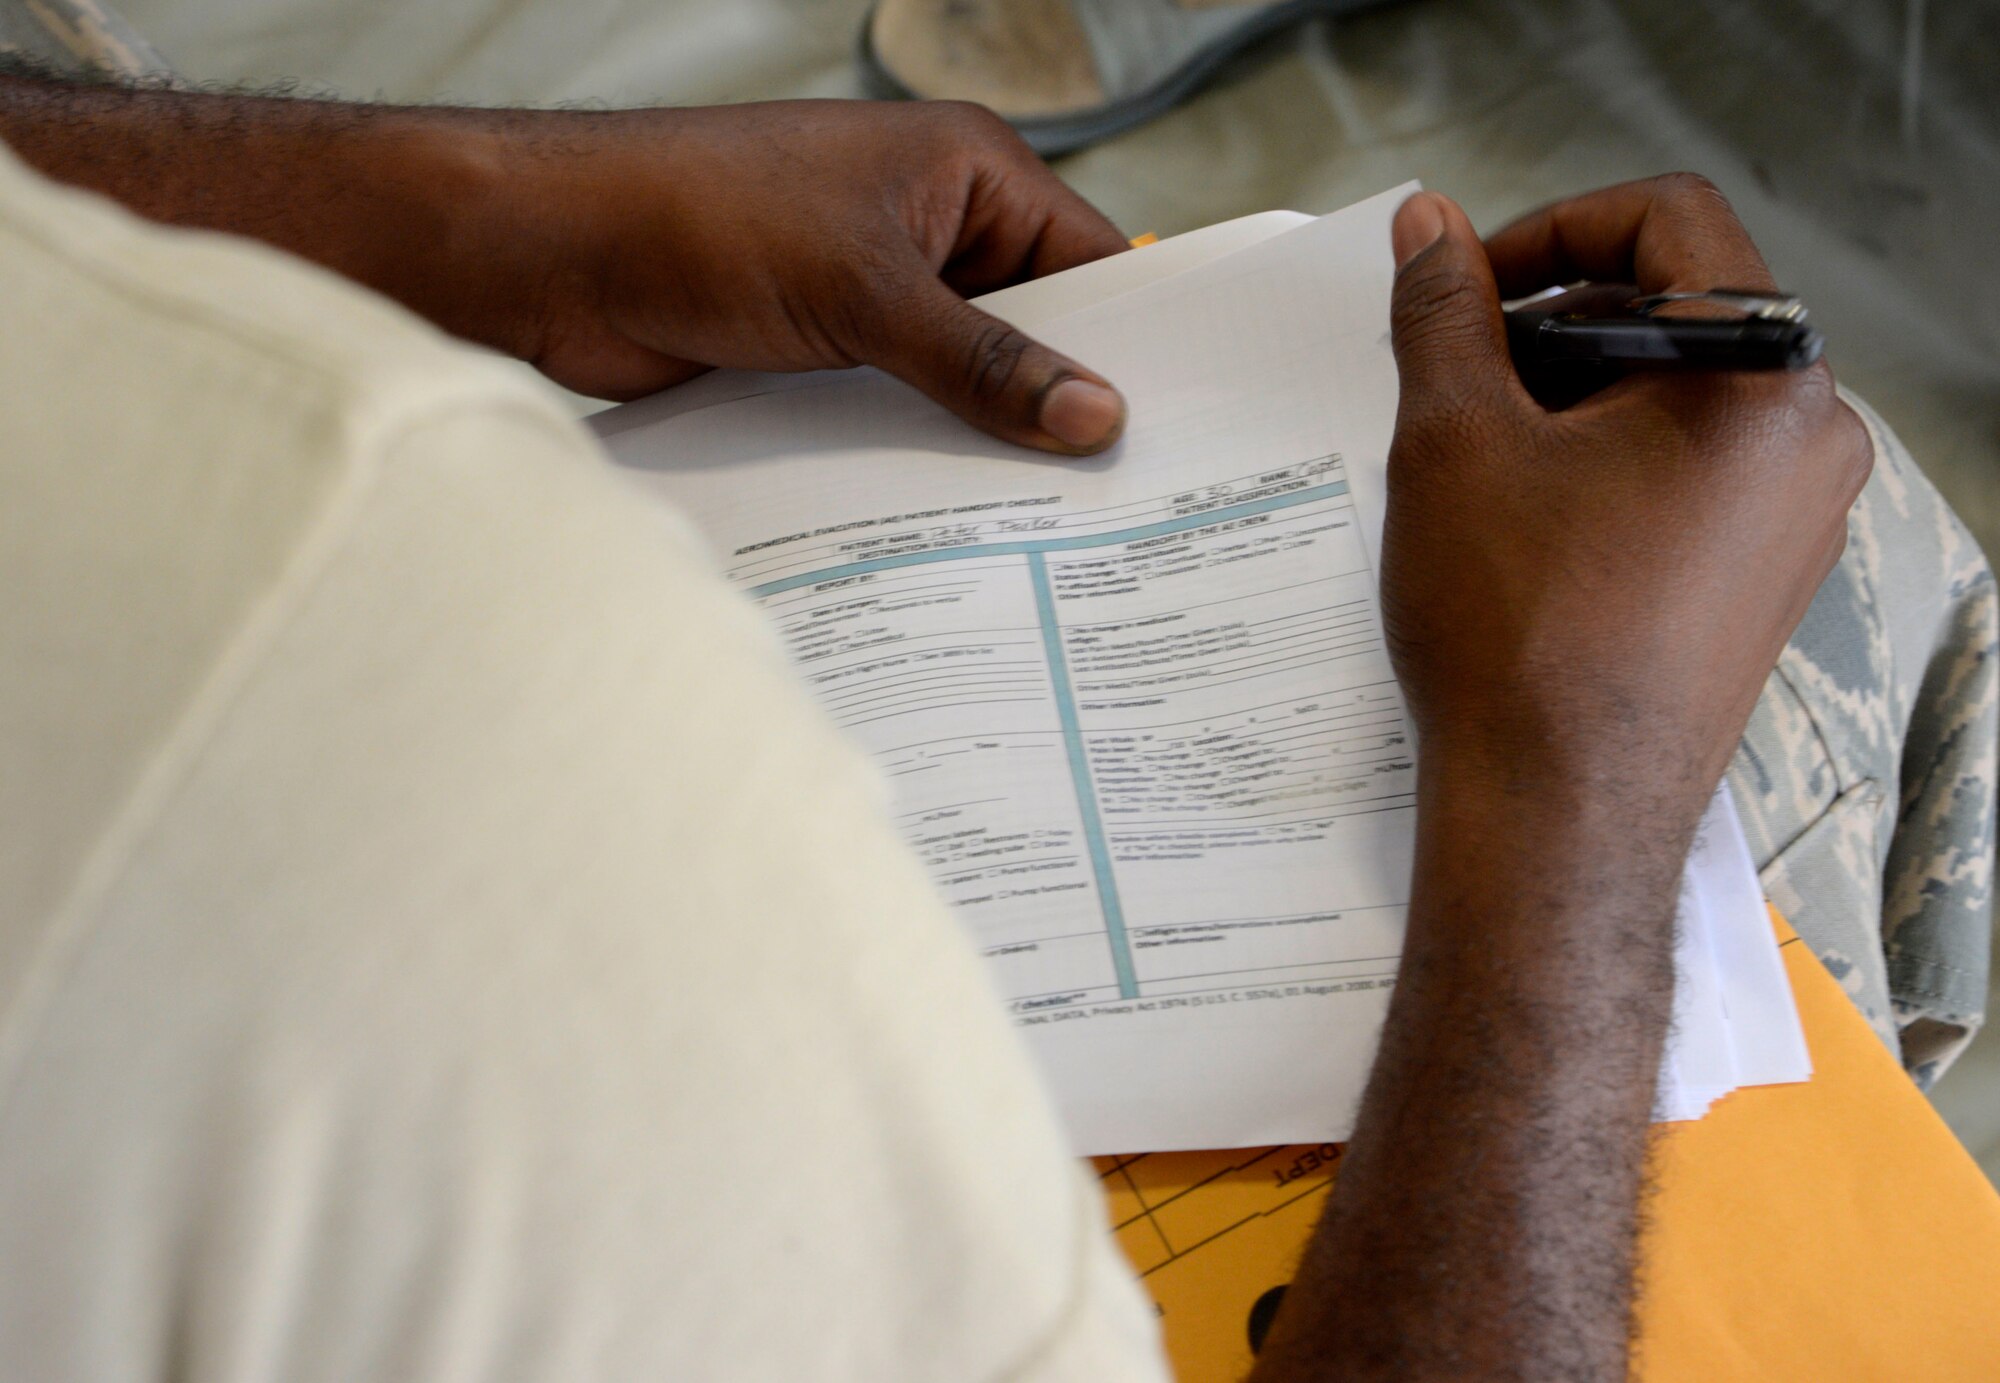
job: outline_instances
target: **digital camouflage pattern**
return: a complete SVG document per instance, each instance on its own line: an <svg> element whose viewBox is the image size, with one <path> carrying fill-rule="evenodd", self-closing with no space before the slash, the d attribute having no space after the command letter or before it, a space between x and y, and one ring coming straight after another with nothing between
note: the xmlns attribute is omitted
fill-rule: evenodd
<svg viewBox="0 0 2000 1383"><path fill-rule="evenodd" d="M1928 1087L1967 1045L1983 1019L1987 995L1996 782L1996 594L1993 573L1977 544L1872 408L1849 396L1875 442L1875 471L1850 516L1847 552L1814 601L1767 684L1729 774L1768 896L1813 948L1920 1084Z"/></svg>
<svg viewBox="0 0 2000 1383"><path fill-rule="evenodd" d="M1875 472L1850 516L1847 552L1813 603L1765 688L1728 774L1767 895L1832 971L1877 1032L1921 1085L1929 1087L1969 1042L1984 1018L1989 957L1996 786L1996 642L2000 617L1993 574L1976 543L1873 410L1850 398L1875 440ZM99 0L0 0L0 54L83 79L169 81L172 71L148 43Z"/></svg>

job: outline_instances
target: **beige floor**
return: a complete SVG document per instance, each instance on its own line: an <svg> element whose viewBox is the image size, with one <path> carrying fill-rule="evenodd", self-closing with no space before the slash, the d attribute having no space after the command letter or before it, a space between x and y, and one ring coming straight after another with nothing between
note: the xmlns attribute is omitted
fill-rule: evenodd
<svg viewBox="0 0 2000 1383"><path fill-rule="evenodd" d="M1324 211L1414 175L1459 198L1483 225L1569 191L1669 168L1699 168L1722 184L1766 249L1781 282L1808 299L1828 332L1836 368L1890 419L1992 553L2000 543L2000 98L1991 91L1993 55L2000 54L2000 5L1924 7L1920 0L1613 3L1609 0L1418 0L1305 31L1269 49L1194 103L1155 125L1067 161L1061 171L1129 230L1168 233L1272 206ZM123 0L122 7L186 73L225 81L295 79L347 95L504 102L688 103L855 92L849 60L862 0ZM1937 1103L2000 1180L2000 1035L1986 1037L1941 1087ZM1909 65L1913 12L1921 62Z"/></svg>

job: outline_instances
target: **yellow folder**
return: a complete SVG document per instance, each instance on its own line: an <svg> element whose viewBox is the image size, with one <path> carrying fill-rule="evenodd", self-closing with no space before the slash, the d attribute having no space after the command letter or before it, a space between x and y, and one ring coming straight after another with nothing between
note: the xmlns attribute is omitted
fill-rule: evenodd
<svg viewBox="0 0 2000 1383"><path fill-rule="evenodd" d="M1723 1098L1699 1121L1662 1127L1655 1150L1656 1191L1645 1241L1634 1376L1648 1380L1747 1381L2000 1380L2000 1196L1808 949L1773 915L1815 1067L1809 1083L1743 1089ZM1337 1173L1340 1149L1327 1145L1097 1159L1118 1239L1153 1295L1180 1383L1240 1379Z"/></svg>

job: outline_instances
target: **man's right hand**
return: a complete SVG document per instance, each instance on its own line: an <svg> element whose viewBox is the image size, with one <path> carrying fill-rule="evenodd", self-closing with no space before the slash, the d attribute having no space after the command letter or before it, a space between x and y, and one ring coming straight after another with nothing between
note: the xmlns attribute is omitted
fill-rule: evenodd
<svg viewBox="0 0 2000 1383"><path fill-rule="evenodd" d="M1421 738L1416 852L1406 944L1379 1054L1333 1198L1257 1365L1256 1380L1620 1379L1626 1375L1648 1121L1672 1000L1674 907L1687 844L1780 650L1843 547L1846 513L1869 471L1870 445L1823 367L1801 374L1633 375L1564 411L1547 410L1525 390L1508 357L1499 297L1578 278L1637 283L1645 292L1771 286L1765 266L1722 198L1704 180L1674 176L1602 191L1537 212L1481 243L1455 204L1421 193L1397 214L1393 336L1403 391L1390 461L1382 598L1391 651Z"/></svg>
<svg viewBox="0 0 2000 1383"><path fill-rule="evenodd" d="M1436 193L1413 196L1395 219L1394 340L1402 382L1383 554L1383 600L1388 635L1430 770L1447 764L1500 775L1614 776L1670 798L1691 825L1720 777L1768 673L1845 542L1845 516L1867 476L1872 454L1864 427L1838 399L1825 364L1804 372L1636 373L1563 411L1549 412L1527 394L1510 360L1498 300L1581 278L1638 285L1643 293L1774 287L1764 262L1725 200L1706 179L1680 174L1617 186L1548 207L1501 229L1483 248L1461 210Z"/></svg>

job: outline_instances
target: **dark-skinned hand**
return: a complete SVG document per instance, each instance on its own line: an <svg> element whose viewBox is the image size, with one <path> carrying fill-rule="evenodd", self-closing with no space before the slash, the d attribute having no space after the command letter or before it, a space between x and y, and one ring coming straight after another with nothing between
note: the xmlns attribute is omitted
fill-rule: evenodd
<svg viewBox="0 0 2000 1383"><path fill-rule="evenodd" d="M1382 592L1391 650L1429 759L1447 753L1489 765L1494 773L1561 777L1606 772L1673 789L1696 810L1720 778L1766 676L1845 543L1845 518L1873 461L1865 428L1839 400L1825 364L1803 372L1635 373L1562 411L1547 410L1525 391L1508 356L1499 300L1575 279L1635 283L1645 294L1727 286L1771 289L1769 270L1725 200L1705 179L1681 174L1625 184L1556 204L1505 227L1482 245L1462 211L1435 193L1414 196L1395 219L1394 339L1403 389L1391 459Z"/></svg>
<svg viewBox="0 0 2000 1383"><path fill-rule="evenodd" d="M389 295L452 333L532 362L567 388L619 400L657 391L716 365L775 371L879 365L990 434L1034 448L1078 454L1110 446L1123 426L1123 401L1101 377L966 303L966 297L1094 260L1127 247L1116 228L1059 180L997 116L967 104L821 100L606 112L379 106L55 82L0 74L0 139L51 176L99 191L161 221L242 234L296 253Z"/></svg>
<svg viewBox="0 0 2000 1383"><path fill-rule="evenodd" d="M1127 247L1115 227L1056 177L1001 120L976 106L805 100L703 109L620 112L569 118L558 139L516 136L502 123L496 142L510 243L495 243L491 259L520 265L519 293L504 324L488 332L562 384L590 395L628 399L678 382L711 365L790 371L872 364L907 381L975 425L1002 438L1051 451L1094 452L1116 439L1124 405L1103 378L966 303L966 297L1098 259Z"/></svg>

